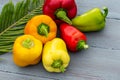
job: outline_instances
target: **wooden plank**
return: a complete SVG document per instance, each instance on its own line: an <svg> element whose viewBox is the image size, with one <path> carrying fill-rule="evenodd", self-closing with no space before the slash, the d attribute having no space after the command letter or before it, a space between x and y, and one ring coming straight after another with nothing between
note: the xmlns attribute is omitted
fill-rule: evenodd
<svg viewBox="0 0 120 80"><path fill-rule="evenodd" d="M52 79L72 80L74 79L79 80L77 79L93 80L119 80L120 78L119 76L118 76L120 72L119 68L120 64L120 58L119 50L109 50L107 49L93 48L92 47L87 50L84 50L77 53L70 53L71 59L71 60L70 64L65 73L57 73L59 74L54 73L50 73L46 71L45 70L42 65L42 63L39 63L38 65L22 68L15 66L12 60L12 55L9 53L1 56L1 58L3 58L0 63L0 71L8 73L6 72L8 72L16 74L32 76L44 77Z"/></svg>
<svg viewBox="0 0 120 80"><path fill-rule="evenodd" d="M52 79L44 77L43 78L38 76L33 76L29 75L31 76L27 75L28 76L21 74L16 74L9 72L4 72L0 71L0 80L54 80L56 79Z"/></svg>

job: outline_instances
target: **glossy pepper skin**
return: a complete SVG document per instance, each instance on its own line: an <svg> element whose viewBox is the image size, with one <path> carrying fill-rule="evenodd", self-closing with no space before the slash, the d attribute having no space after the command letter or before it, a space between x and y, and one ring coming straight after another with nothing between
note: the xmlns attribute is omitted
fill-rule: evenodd
<svg viewBox="0 0 120 80"><path fill-rule="evenodd" d="M67 24L72 24L71 20L70 19L74 18L76 15L77 11L77 7L75 1L76 0L45 0L45 2L43 6L43 13L50 16L53 20L56 20L54 21L58 24L61 24L63 21L69 23Z"/></svg>
<svg viewBox="0 0 120 80"><path fill-rule="evenodd" d="M104 12L103 14L102 12L99 8L95 8L83 14L72 19L72 22L73 26L74 26L80 30L80 31L85 32L99 31L103 29L105 26L106 20L105 19L108 13L108 8L106 7L103 8Z"/></svg>
<svg viewBox="0 0 120 80"><path fill-rule="evenodd" d="M61 39L59 38L54 38L53 40L48 42L44 45L42 57L42 60L44 68L49 72L64 72L66 67L68 66L70 61L70 57L67 50L65 42Z"/></svg>
<svg viewBox="0 0 120 80"><path fill-rule="evenodd" d="M66 44L68 49L73 52L74 52L84 49L88 48L88 44L87 46L86 41L87 40L86 35L81 32L74 27L68 24L64 23L60 25L60 34L61 38L65 41Z"/></svg>
<svg viewBox="0 0 120 80"><path fill-rule="evenodd" d="M52 18L46 15L36 15L38 16L34 16L30 21L29 20L25 27L24 32L26 34L32 35L33 36L39 40L43 42L44 45L47 41L51 40L56 37L57 30L57 26L55 22L54 22Z"/></svg>
<svg viewBox="0 0 120 80"><path fill-rule="evenodd" d="M28 35L23 35L19 37L15 40L13 47L13 59L14 63L18 66L23 67L31 65L35 65L36 64L41 60L42 46L42 42L33 37L34 36Z"/></svg>

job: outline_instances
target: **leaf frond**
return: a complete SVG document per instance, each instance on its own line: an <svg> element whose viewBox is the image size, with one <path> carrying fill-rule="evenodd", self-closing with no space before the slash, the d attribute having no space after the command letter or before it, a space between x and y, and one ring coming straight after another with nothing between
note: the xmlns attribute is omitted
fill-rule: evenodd
<svg viewBox="0 0 120 80"><path fill-rule="evenodd" d="M17 37L24 34L24 27L27 22L34 16L40 14L42 14L42 8L44 1L45 0L21 0L23 1L19 1L15 6L12 1L9 1L9 3L5 4L3 8L1 13L0 14L0 54L4 54L5 53L10 52L12 51L12 47L14 42Z"/></svg>
<svg viewBox="0 0 120 80"><path fill-rule="evenodd" d="M10 25L11 25L13 21L12 16L13 18L14 9L14 5L11 1L5 5L2 10L0 20L0 32L1 32L5 29Z"/></svg>

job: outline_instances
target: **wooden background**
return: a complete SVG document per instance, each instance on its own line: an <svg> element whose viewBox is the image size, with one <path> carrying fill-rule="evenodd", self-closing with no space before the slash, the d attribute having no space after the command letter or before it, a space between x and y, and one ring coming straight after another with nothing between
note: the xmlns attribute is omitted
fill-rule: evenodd
<svg viewBox="0 0 120 80"><path fill-rule="evenodd" d="M106 20L106 25L105 29L99 32L85 33L88 39L88 43L90 47L89 49L80 51L76 53L69 53L71 57L71 61L70 64L65 73L50 73L46 71L43 67L41 61L38 65L22 68L15 66L12 60L12 53L7 53L3 55L0 55L0 58L4 59L0 61L0 80L120 80L120 35L120 11L119 7L120 3L120 0L76 0L76 1L78 8L78 15L83 13L95 7L97 7L101 8L104 6L108 7L109 9L109 13ZM0 11L1 9L5 3L6 3L10 0L0 0ZM15 4L18 0L13 0Z"/></svg>

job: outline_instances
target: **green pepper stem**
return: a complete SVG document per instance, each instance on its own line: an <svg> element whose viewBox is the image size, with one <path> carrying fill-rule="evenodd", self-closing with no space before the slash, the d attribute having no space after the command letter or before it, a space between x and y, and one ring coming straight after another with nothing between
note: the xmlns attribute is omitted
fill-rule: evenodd
<svg viewBox="0 0 120 80"><path fill-rule="evenodd" d="M65 71L65 67L63 65L63 61L61 60L54 60L54 61L51 66L54 68L58 68L62 71L60 72L63 72Z"/></svg>
<svg viewBox="0 0 120 80"><path fill-rule="evenodd" d="M22 43L22 46L29 49L34 46L34 42L29 38L25 39Z"/></svg>
<svg viewBox="0 0 120 80"><path fill-rule="evenodd" d="M49 32L49 26L43 23L41 23L38 27L38 32L39 34L47 37Z"/></svg>
<svg viewBox="0 0 120 80"><path fill-rule="evenodd" d="M85 49L89 48L89 47L84 40L80 40L77 45L77 50Z"/></svg>
<svg viewBox="0 0 120 80"><path fill-rule="evenodd" d="M105 19L108 14L108 8L107 7L103 7L104 13L103 14Z"/></svg>
<svg viewBox="0 0 120 80"><path fill-rule="evenodd" d="M67 17L66 11L62 9L58 9L55 14L57 18L71 25L72 25L72 21Z"/></svg>
<svg viewBox="0 0 120 80"><path fill-rule="evenodd" d="M63 74L66 70L64 66L61 66L60 69L62 73L63 71Z"/></svg>

